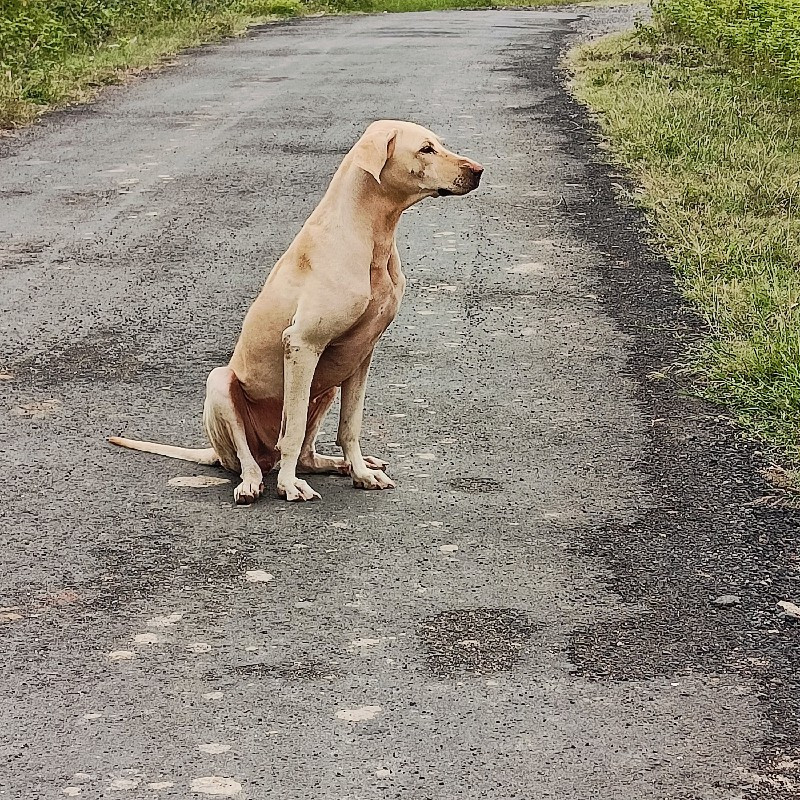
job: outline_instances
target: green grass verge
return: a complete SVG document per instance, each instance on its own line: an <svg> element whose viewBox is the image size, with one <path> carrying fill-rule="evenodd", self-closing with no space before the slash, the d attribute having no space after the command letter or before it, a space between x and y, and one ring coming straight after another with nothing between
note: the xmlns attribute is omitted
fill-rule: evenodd
<svg viewBox="0 0 800 800"><path fill-rule="evenodd" d="M617 35L574 50L569 56L574 94L596 112L615 159L627 166L641 189L634 194L651 219L661 246L675 265L683 292L708 323L709 337L689 358L700 395L731 408L743 426L796 463L800 461L800 124L800 107L767 83L742 81L739 71L730 71L718 56L686 45L675 46L649 28L634 34Z"/></svg>
<svg viewBox="0 0 800 800"><path fill-rule="evenodd" d="M128 70L151 66L182 49L244 32L251 25L288 17L323 14L393 12L563 4L571 0L0 0L0 128L24 124L47 110L91 97L100 85L121 82Z"/></svg>

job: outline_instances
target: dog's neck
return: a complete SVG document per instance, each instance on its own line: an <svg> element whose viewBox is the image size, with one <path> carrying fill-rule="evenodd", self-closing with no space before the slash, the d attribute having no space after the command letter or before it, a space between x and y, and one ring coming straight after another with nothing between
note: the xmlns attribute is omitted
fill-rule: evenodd
<svg viewBox="0 0 800 800"><path fill-rule="evenodd" d="M339 218L348 220L350 224L363 226L376 244L393 242L402 213L421 199L423 195L412 197L400 196L384 185L378 183L373 176L363 170L345 162L335 175L321 204L336 210Z"/></svg>

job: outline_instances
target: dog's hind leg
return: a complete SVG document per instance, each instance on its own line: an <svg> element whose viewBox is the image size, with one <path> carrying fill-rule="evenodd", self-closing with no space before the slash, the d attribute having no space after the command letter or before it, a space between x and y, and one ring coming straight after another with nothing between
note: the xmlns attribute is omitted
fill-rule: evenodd
<svg viewBox="0 0 800 800"><path fill-rule="evenodd" d="M253 455L248 442L246 424L242 407L243 394L235 373L229 366L213 369L208 377L204 413L204 424L209 438L224 467L241 475L241 482L234 490L234 499L237 504L244 505L253 503L263 491L263 472Z"/></svg>
<svg viewBox="0 0 800 800"><path fill-rule="evenodd" d="M330 473L350 474L348 466L342 457L327 456L316 453L316 439L322 423L325 417L336 398L337 389L333 388L311 401L309 405L308 419L305 438L303 442L298 462L297 474Z"/></svg>
<svg viewBox="0 0 800 800"><path fill-rule="evenodd" d="M306 435L298 462L297 474L335 474L350 475L350 465L344 457L321 455L316 450L316 440L319 430L324 419L335 399L338 390L332 389L310 402L309 414ZM364 456L364 460L367 466L373 469L384 470L388 465L386 461L370 456Z"/></svg>

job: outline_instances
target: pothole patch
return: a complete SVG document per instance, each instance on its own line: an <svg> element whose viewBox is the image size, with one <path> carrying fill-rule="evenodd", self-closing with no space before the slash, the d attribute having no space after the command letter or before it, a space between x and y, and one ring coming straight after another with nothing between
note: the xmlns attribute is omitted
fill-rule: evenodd
<svg viewBox="0 0 800 800"><path fill-rule="evenodd" d="M536 629L524 612L514 609L477 608L446 611L424 620L419 627L419 635L430 671L435 675L444 677L463 672L484 675L510 670L520 660L526 644Z"/></svg>
<svg viewBox="0 0 800 800"><path fill-rule="evenodd" d="M483 493L498 492L502 490L502 484L498 481L492 478L484 477L462 477L448 482L448 485L455 490L470 493Z"/></svg>

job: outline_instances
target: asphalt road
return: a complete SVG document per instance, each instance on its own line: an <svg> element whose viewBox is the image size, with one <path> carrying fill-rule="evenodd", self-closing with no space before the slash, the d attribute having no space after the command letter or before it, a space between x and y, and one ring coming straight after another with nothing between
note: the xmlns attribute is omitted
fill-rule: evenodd
<svg viewBox="0 0 800 800"><path fill-rule="evenodd" d="M623 24L631 14L559 12L465 12L317 19L267 27L244 38L184 54L157 75L105 91L97 103L50 117L0 144L0 282L2 470L0 796L17 800L231 796L253 800L513 800L712 800L797 796L797 629L774 608L797 587L796 522L786 512L746 507L765 490L756 473L759 456L709 410L648 375L673 359L697 326L678 306L669 271L650 251L637 214L614 203L614 174L601 164L584 116L565 95L555 66L560 48L578 32ZM103 437L118 433L188 445L203 444L200 415L205 374L228 359L247 305L319 197L342 155L371 120L382 116L420 121L487 168L481 188L468 197L426 201L404 216L399 241L410 285L401 314L379 347L369 389L364 451L388 457L396 491L368 494L333 476L314 480L322 502L289 506L275 497L273 473L264 499L248 509L232 505L232 483L187 488L172 479L224 472L111 448ZM739 605L720 609L708 601L725 592L739 596ZM335 428L327 422L322 444L331 448Z"/></svg>

